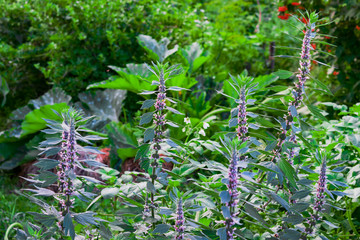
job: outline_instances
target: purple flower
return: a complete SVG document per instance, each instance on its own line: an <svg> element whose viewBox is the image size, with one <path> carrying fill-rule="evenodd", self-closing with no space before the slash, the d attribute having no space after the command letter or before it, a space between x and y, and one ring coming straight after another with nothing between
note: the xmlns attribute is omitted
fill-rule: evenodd
<svg viewBox="0 0 360 240"><path fill-rule="evenodd" d="M308 226L305 228L305 232L302 234L301 239L305 240L307 239L307 235L309 235L313 234L317 221L321 220L321 216L318 214L324 210L325 198L324 191L325 193L326 185L326 159L324 158L321 166L319 178L317 184L316 197L313 209L314 209L314 213L310 215L312 216L307 220Z"/></svg>
<svg viewBox="0 0 360 240"><path fill-rule="evenodd" d="M175 239L184 239L184 234L185 228L184 223L185 221L182 203L182 199L180 198L179 198L177 207L176 216L176 220L174 228L175 226L176 235Z"/></svg>
<svg viewBox="0 0 360 240"><path fill-rule="evenodd" d="M228 190L230 197L230 201L225 204L229 207L230 211L231 218L225 220L227 239L231 240L235 239L233 237L235 229L233 226L235 223L234 219L236 216L235 209L237 205L238 201L238 194L239 196L238 187L239 183L238 182L238 162L239 158L236 152L234 151L231 158L230 164L228 170L228 185L227 183Z"/></svg>
<svg viewBox="0 0 360 240"><path fill-rule="evenodd" d="M238 106L238 128L236 129L238 137L241 142L244 142L249 138L246 136L248 132L247 118L246 105L246 90L244 86L242 89L241 87L240 98L240 102Z"/></svg>
<svg viewBox="0 0 360 240"><path fill-rule="evenodd" d="M287 132L291 130L291 127L293 123L294 117L293 113L300 105L303 98L304 89L305 83L309 78L311 62L310 61L310 56L311 44L310 46L311 38L311 29L307 29L304 36L302 46L301 58L299 64L300 65L299 69L299 73L296 75L299 81L295 85L295 89L293 90L294 100L289 104L288 111L287 115L284 116L285 123L279 136L277 145L273 151L274 155L271 161L275 162L280 156L284 142L286 141ZM291 163L295 153L291 150L287 157ZM296 143L296 136L294 133L289 140L294 143Z"/></svg>
<svg viewBox="0 0 360 240"><path fill-rule="evenodd" d="M57 173L58 177L58 187L59 187L58 191L62 196L59 201L61 210L68 212L73 205L74 199L70 199L74 191L72 181L70 175L74 170L75 166L74 164L77 158L76 148L75 129L75 121L70 116L64 123L67 127L67 129L63 131L62 136L63 141L61 145L60 158L61 156L60 162Z"/></svg>

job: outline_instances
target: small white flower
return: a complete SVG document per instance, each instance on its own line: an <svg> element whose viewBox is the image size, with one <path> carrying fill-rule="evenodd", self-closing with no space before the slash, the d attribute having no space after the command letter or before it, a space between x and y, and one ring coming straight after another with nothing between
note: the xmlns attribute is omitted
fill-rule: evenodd
<svg viewBox="0 0 360 240"><path fill-rule="evenodd" d="M201 128L199 132L199 134L205 136L206 135L204 130Z"/></svg>
<svg viewBox="0 0 360 240"><path fill-rule="evenodd" d="M203 128L206 129L210 126L207 122L204 122L203 124Z"/></svg>
<svg viewBox="0 0 360 240"><path fill-rule="evenodd" d="M183 121L187 124L190 124L191 122L190 118L189 117L187 117L183 119L185 120Z"/></svg>
<svg viewBox="0 0 360 240"><path fill-rule="evenodd" d="M185 132L186 130L185 126L182 130L182 132Z"/></svg>

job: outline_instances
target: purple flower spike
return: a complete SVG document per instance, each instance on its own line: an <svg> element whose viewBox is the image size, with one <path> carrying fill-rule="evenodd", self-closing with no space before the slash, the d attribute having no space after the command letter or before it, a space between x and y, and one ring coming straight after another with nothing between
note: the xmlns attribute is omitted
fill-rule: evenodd
<svg viewBox="0 0 360 240"><path fill-rule="evenodd" d="M177 232L176 235L175 239L184 239L184 234L185 228L184 224L185 220L184 215L182 203L182 199L180 197L178 201L176 216L177 214L175 225L175 231Z"/></svg>
<svg viewBox="0 0 360 240"><path fill-rule="evenodd" d="M323 208L325 201L325 195L324 195L326 184L326 162L327 161L323 160L321 167L319 179L317 185L317 199L314 207L315 211L320 212L324 209Z"/></svg>
<svg viewBox="0 0 360 240"><path fill-rule="evenodd" d="M311 47L311 31L313 30L308 28L305 33L305 35L303 39L301 57L299 64L300 65L299 69L299 73L296 75L299 81L295 84L295 88L293 92L294 100L289 104L288 111L287 115L284 116L285 124L282 128L278 141L277 145L273 151L274 155L271 161L275 162L280 156L281 150L282 152L282 147L286 140L287 134L290 130L297 113L293 114L300 105L303 98L304 90L305 83L309 78L311 63L310 59L311 57L310 53ZM290 149L290 153L288 154L289 162L293 163L292 162L294 155L294 151ZM297 143L295 134L293 134L289 140L294 143Z"/></svg>
<svg viewBox="0 0 360 240"><path fill-rule="evenodd" d="M320 171L319 179L317 183L316 198L313 209L314 209L314 213L310 215L312 216L307 221L308 225L305 230L301 237L302 240L306 240L308 235L310 235L314 233L314 231L317 221L321 220L321 216L318 214L324 210L325 199L326 179L326 159L324 158L322 162L321 168Z"/></svg>
<svg viewBox="0 0 360 240"><path fill-rule="evenodd" d="M74 191L72 181L70 177L70 173L74 170L75 166L74 164L77 158L76 148L75 131L75 124L74 120L70 118L65 124L68 125L69 131L63 130L62 137L63 141L61 146L60 157L61 157L60 162L57 173L58 177L58 188L59 186L58 192L64 197L59 200L61 210L67 212L73 206L74 199L70 199Z"/></svg>
<svg viewBox="0 0 360 240"><path fill-rule="evenodd" d="M229 240L233 240L233 239L235 228L232 226L236 224L235 223L234 219L236 216L235 209L237 205L238 201L239 192L238 191L238 162L239 158L235 151L234 150L231 160L228 171L228 179L229 183L227 184L228 190L230 197L230 201L226 204L229 208L230 210L231 218L225 220L227 239Z"/></svg>
<svg viewBox="0 0 360 240"><path fill-rule="evenodd" d="M246 90L243 86L243 88L241 88L240 98L240 102L238 106L238 123L237 134L239 139L242 143L246 141L249 138L246 136L248 132L247 118L246 105Z"/></svg>

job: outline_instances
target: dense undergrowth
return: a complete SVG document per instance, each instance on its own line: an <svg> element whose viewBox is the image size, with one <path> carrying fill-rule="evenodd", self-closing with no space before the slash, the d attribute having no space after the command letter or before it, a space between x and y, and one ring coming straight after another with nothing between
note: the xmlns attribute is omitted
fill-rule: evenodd
<svg viewBox="0 0 360 240"><path fill-rule="evenodd" d="M303 5L299 3L278 7L278 20L271 18L271 6L255 5L245 2L222 4L224 11L218 15L208 14L193 2L176 3L158 2L138 10L131 2L107 3L78 1L68 5L64 3L46 5L44 15L39 14L40 10L31 12L33 5L25 4L23 8L33 14L18 22L29 26L29 32L17 30L28 36L6 39L15 55L23 48L41 45L34 36L45 27L50 27L43 32L48 45L37 59L27 55L38 64L23 71L7 67L2 92L7 95L7 82L21 83L27 79L18 75L16 81L7 74L40 70L55 86L43 95L49 86L37 91L38 97L32 96L4 111L27 104L12 112L0 137L1 167L1 186L0 233L7 239L275 239L358 239L360 230L359 205L359 157L360 143L359 122L360 104L348 106L331 99L340 92L326 86L339 74L329 41L333 41L330 18L318 18L323 14L295 11ZM121 28L103 27L105 15L120 7L124 7L119 16L131 19ZM236 16L224 14L230 9L239 12L243 23L253 27L249 30L231 22ZM83 16L75 13L91 6L98 9L98 21L89 21L94 17L88 8ZM8 4L1 2L11 14L18 14L18 3ZM55 35L51 35L61 18L67 23ZM210 13L219 2L213 0L206 8ZM352 62L339 70L341 76L347 73ZM35 25L45 17L49 25ZM173 11L188 12L184 19ZM257 11L257 15L245 14L242 10ZM156 26L148 34L147 27L155 22ZM350 94L345 96L346 101L357 99ZM32 39L28 46L22 44L25 40ZM275 22L261 22L261 17ZM88 50L79 53L80 45ZM5 107L12 97L3 100ZM87 38L99 40L88 43ZM80 18L88 19L79 25ZM104 45L101 36L108 38ZM68 30L77 32L68 36ZM86 21L92 24L85 28Z"/></svg>

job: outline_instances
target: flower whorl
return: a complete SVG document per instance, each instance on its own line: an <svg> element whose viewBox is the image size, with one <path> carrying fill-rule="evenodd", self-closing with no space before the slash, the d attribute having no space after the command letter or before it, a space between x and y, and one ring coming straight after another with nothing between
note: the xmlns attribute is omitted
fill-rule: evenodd
<svg viewBox="0 0 360 240"><path fill-rule="evenodd" d="M185 228L184 223L185 221L182 203L182 199L180 197L178 201L176 215L177 215L175 224L174 228L175 226L176 235L175 239L184 239L184 234Z"/></svg>
<svg viewBox="0 0 360 240"><path fill-rule="evenodd" d="M249 138L246 136L248 132L247 120L246 103L246 91L244 86L242 89L241 87L240 98L240 102L238 106L238 122L237 135L239 139L242 143L246 141Z"/></svg>
<svg viewBox="0 0 360 240"><path fill-rule="evenodd" d="M228 178L228 185L227 183L228 190L230 197L230 201L225 205L228 206L230 210L231 218L225 220L227 239L229 240L233 240L234 238L233 237L235 229L233 227L235 224L234 218L236 217L235 208L237 206L239 193L238 190L238 155L235 150L232 155L229 167Z"/></svg>
<svg viewBox="0 0 360 240"><path fill-rule="evenodd" d="M67 213L71 207L73 203L73 199L70 199L74 191L72 181L70 175L74 170L75 166L74 164L77 158L76 148L75 131L75 125L74 120L70 118L67 123L68 125L68 131L66 130L63 131L62 136L63 141L61 145L60 157L61 157L59 166L57 174L59 178L58 179L59 193L63 195L59 202L62 210L66 210Z"/></svg>
<svg viewBox="0 0 360 240"><path fill-rule="evenodd" d="M309 235L313 234L317 221L321 220L321 216L318 214L324 210L325 199L326 179L326 161L325 157L322 161L319 178L317 184L316 194L316 198L313 209L314 209L314 213L310 215L312 216L307 221L308 225L305 229L305 231L302 235L300 239L305 240L307 239L307 235Z"/></svg>
<svg viewBox="0 0 360 240"><path fill-rule="evenodd" d="M310 69L311 64L310 60L311 54L310 56L311 45L310 43L312 38L311 33L313 30L313 28L307 28L302 44L302 49L301 56L299 64L299 72L296 76L299 81L295 85L295 89L293 90L294 100L289 104L288 111L287 115L284 116L285 123L282 127L282 131L279 135L278 143L273 151L274 155L271 161L275 162L277 158L279 158L283 145L286 140L287 132L290 131L291 127L293 124L294 118L297 115L296 110L300 105L303 98L305 82L309 79ZM292 149L288 155L290 163L295 154ZM294 143L297 143L295 134L292 134L289 140Z"/></svg>

